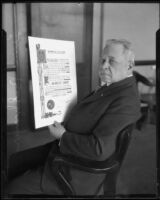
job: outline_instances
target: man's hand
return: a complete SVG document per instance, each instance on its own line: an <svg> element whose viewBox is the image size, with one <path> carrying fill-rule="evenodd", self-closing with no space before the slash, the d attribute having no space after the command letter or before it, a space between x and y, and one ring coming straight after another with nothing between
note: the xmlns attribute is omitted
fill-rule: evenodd
<svg viewBox="0 0 160 200"><path fill-rule="evenodd" d="M66 130L61 124L62 123L60 123L56 121L55 121L53 125L48 126L48 127L50 131L51 135L57 139L60 139L61 138L63 134Z"/></svg>

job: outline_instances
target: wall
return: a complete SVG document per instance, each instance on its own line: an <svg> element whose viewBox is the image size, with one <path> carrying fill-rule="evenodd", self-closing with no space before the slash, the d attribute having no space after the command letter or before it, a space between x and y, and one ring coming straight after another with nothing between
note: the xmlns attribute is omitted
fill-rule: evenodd
<svg viewBox="0 0 160 200"><path fill-rule="evenodd" d="M103 34L103 46L105 43L106 39L113 38L125 38L132 42L135 50L136 56L136 60L155 60L155 34L159 27L159 8L158 3L146 4L148 3L122 3L118 4L105 3L104 6L104 20L103 27L104 25Z"/></svg>

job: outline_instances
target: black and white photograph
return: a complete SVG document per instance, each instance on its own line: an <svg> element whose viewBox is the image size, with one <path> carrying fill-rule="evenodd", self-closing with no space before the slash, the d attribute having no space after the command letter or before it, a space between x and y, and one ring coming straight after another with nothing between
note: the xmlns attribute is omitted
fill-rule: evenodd
<svg viewBox="0 0 160 200"><path fill-rule="evenodd" d="M121 198L160 198L159 187L159 164L158 153L160 125L159 117L160 89L160 5L159 1L145 2L93 2L49 2L41 1L8 2L2 1L1 6L1 97L1 176L1 199L50 199L59 198L64 199Z"/></svg>

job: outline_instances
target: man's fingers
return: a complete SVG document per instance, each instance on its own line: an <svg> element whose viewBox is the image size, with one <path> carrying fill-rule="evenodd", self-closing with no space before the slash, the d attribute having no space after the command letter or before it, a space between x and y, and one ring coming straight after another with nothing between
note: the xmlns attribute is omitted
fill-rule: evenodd
<svg viewBox="0 0 160 200"><path fill-rule="evenodd" d="M55 130L56 126L53 124L54 125L49 125L48 127L51 132Z"/></svg>
<svg viewBox="0 0 160 200"><path fill-rule="evenodd" d="M55 121L54 120L54 124L56 127L60 127L61 125L59 122Z"/></svg>
<svg viewBox="0 0 160 200"><path fill-rule="evenodd" d="M49 125L48 128L51 129L52 127L52 125Z"/></svg>

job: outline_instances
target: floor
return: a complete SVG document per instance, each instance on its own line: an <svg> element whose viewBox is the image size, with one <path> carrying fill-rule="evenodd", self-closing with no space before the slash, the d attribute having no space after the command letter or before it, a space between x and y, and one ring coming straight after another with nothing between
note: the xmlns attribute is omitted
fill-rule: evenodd
<svg viewBox="0 0 160 200"><path fill-rule="evenodd" d="M126 156L124 161L118 178L117 189L117 195L154 195L157 193L156 188L156 181L157 183L156 176L156 126L152 124L147 124L142 128L141 132L136 129L134 130L132 139Z"/></svg>

